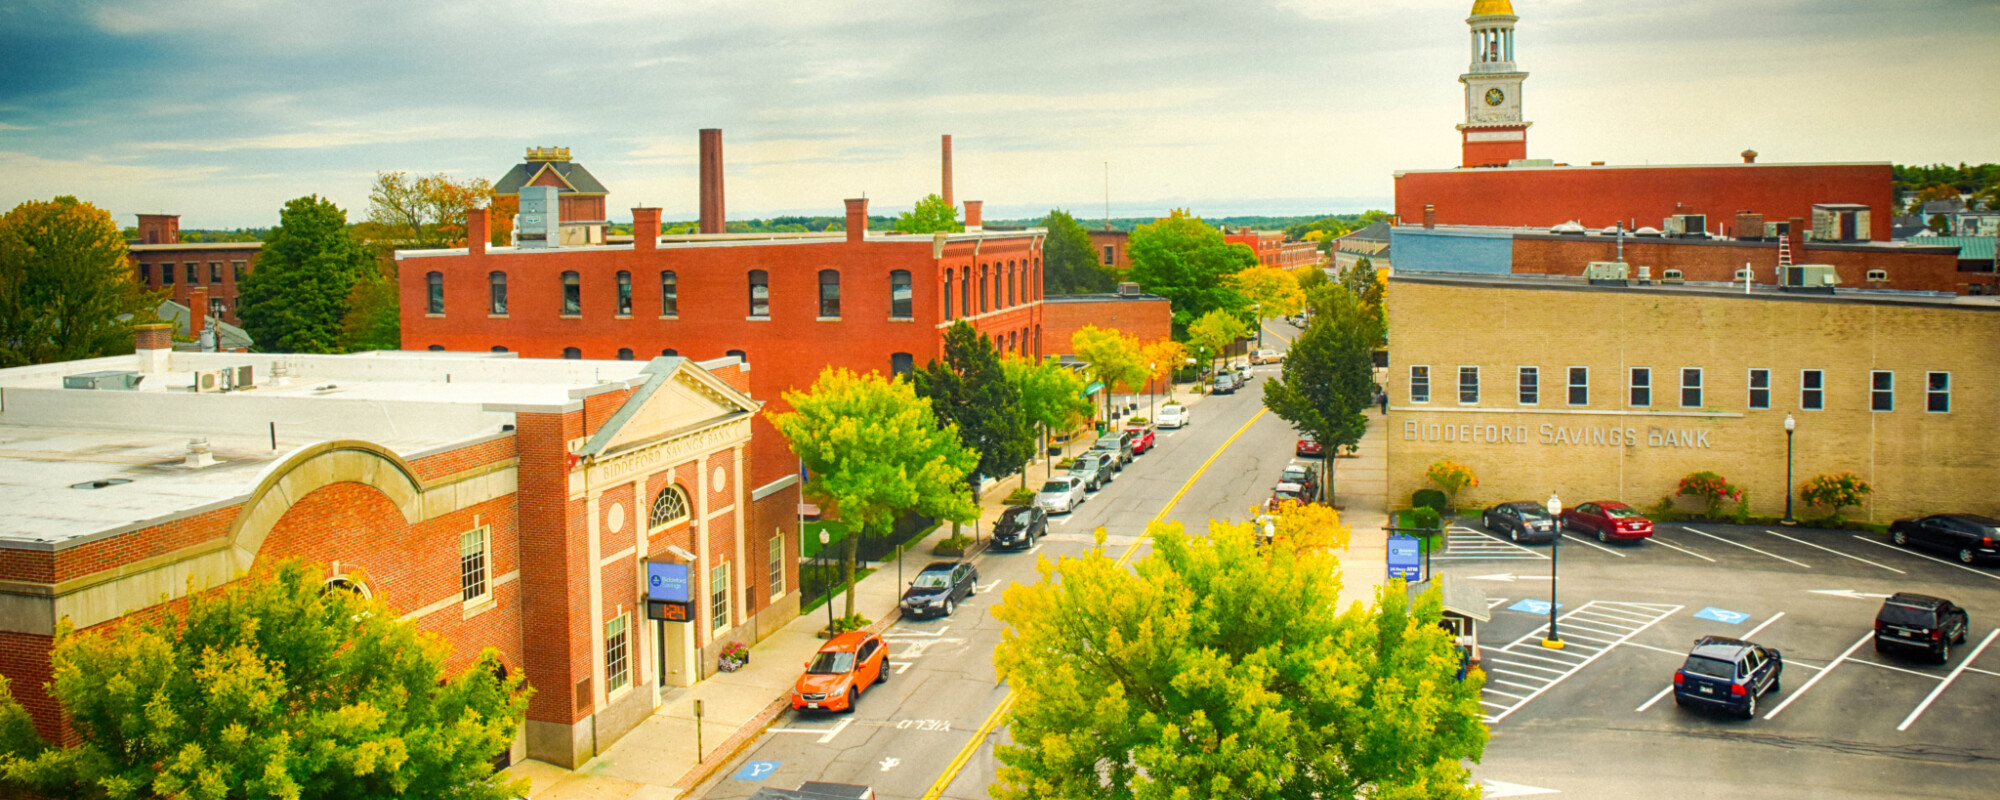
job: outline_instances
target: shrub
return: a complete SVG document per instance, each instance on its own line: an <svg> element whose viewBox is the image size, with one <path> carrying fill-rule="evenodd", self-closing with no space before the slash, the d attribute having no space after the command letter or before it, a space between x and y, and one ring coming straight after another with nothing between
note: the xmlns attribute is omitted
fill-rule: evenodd
<svg viewBox="0 0 2000 800"><path fill-rule="evenodd" d="M1817 475L1801 483L1798 490L1800 499L1811 505L1831 508L1831 519L1837 522L1841 517L1841 508L1861 505L1872 492L1872 487L1858 476L1851 472L1842 473Z"/></svg>
<svg viewBox="0 0 2000 800"><path fill-rule="evenodd" d="M872 624L872 620L858 614L837 618L828 629L833 635L864 629Z"/></svg>
<svg viewBox="0 0 2000 800"><path fill-rule="evenodd" d="M1731 485L1719 474L1709 471L1699 471L1688 475L1679 482L1676 494L1680 496L1691 496L1700 498L1706 503L1706 517L1713 519L1721 517L1721 504L1723 500L1740 501L1744 498L1742 490Z"/></svg>
<svg viewBox="0 0 2000 800"><path fill-rule="evenodd" d="M1448 507L1449 501L1445 493L1434 489L1422 489L1413 493L1412 500L1413 507L1430 511L1435 515L1441 515Z"/></svg>
<svg viewBox="0 0 2000 800"><path fill-rule="evenodd" d="M1007 505L1023 505L1032 502L1037 494L1035 490L1027 487L1020 487L1011 492L1004 498L1003 502Z"/></svg>
<svg viewBox="0 0 2000 800"><path fill-rule="evenodd" d="M1477 487L1478 479L1469 467L1449 460L1440 460L1430 465L1425 475L1440 487L1450 500L1455 501L1457 493L1463 489Z"/></svg>
<svg viewBox="0 0 2000 800"><path fill-rule="evenodd" d="M1126 418L1126 426L1143 426L1150 423L1150 419L1145 416L1134 416Z"/></svg>
<svg viewBox="0 0 2000 800"><path fill-rule="evenodd" d="M1421 506L1412 509L1408 517L1411 527L1419 528L1427 530L1437 530L1442 524L1442 518L1439 511L1431 507Z"/></svg>

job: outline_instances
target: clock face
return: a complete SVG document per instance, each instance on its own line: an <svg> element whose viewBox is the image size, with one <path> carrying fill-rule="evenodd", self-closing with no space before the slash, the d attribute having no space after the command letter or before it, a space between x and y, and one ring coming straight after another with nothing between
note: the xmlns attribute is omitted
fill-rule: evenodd
<svg viewBox="0 0 2000 800"><path fill-rule="evenodd" d="M1505 98L1504 92L1498 87L1488 89L1484 96L1485 102L1491 106L1496 106L1501 104Z"/></svg>

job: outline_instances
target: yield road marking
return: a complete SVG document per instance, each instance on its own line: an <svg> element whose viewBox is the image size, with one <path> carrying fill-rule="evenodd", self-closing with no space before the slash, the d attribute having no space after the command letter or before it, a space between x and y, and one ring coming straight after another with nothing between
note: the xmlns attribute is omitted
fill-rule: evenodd
<svg viewBox="0 0 2000 800"><path fill-rule="evenodd" d="M1848 589L1841 589L1837 590L1807 590L1812 593L1856 599L1881 598L1886 599L1890 595L1883 594L1863 593Z"/></svg>
<svg viewBox="0 0 2000 800"><path fill-rule="evenodd" d="M1918 717L1967 667L2000 633L2000 628L1996 628L1989 633L1972 653L1964 657L1959 666L1952 671L1909 715L1896 729L1900 731L1906 730Z"/></svg>
<svg viewBox="0 0 2000 800"><path fill-rule="evenodd" d="M1650 541L1694 557L1699 558L1712 563L1716 563L1715 559L1694 551L1673 544L1656 535L1654 537L1650 537Z"/></svg>
<svg viewBox="0 0 2000 800"><path fill-rule="evenodd" d="M1765 533L1854 560L1869 564L1898 574L1908 574L1902 570L1820 545L1770 530L1766 530Z"/></svg>
<svg viewBox="0 0 2000 800"><path fill-rule="evenodd" d="M1595 543L1579 537L1570 535L1565 533L1562 538L1606 552L1618 557L1626 557L1626 554L1617 550Z"/></svg>
<svg viewBox="0 0 2000 800"><path fill-rule="evenodd" d="M1968 571L1991 579L2000 580L2000 575L1971 568L1961 564L1936 558L1909 550L1889 543L1882 542L1857 534L1853 538L1927 560Z"/></svg>
<svg viewBox="0 0 2000 800"><path fill-rule="evenodd" d="M1559 793L1559 790L1524 785L1489 779L1483 782L1485 788L1481 795L1485 798L1504 798Z"/></svg>
<svg viewBox="0 0 2000 800"><path fill-rule="evenodd" d="M1719 541L1754 552L1804 568L1811 569L1810 565L1727 539L1700 531L1686 526L1681 526L1682 530Z"/></svg>
<svg viewBox="0 0 2000 800"><path fill-rule="evenodd" d="M1838 664L1847 659L1853 652L1874 637L1872 630L1858 639L1848 648L1789 696L1763 718L1767 720L1773 719L1793 702L1804 695L1809 689L1831 672Z"/></svg>

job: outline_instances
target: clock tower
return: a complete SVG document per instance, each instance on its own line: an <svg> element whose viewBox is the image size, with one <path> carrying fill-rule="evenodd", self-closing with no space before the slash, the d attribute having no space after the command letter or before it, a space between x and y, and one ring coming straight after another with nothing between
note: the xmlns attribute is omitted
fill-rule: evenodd
<svg viewBox="0 0 2000 800"><path fill-rule="evenodd" d="M1475 0L1468 23L1471 29L1471 60L1469 71L1458 78L1465 87L1466 122L1457 126L1462 135L1462 167L1506 166L1511 160L1526 158L1526 131L1530 124L1522 119L1520 90L1527 73L1517 69L1514 59L1514 27L1517 20L1509 0Z"/></svg>

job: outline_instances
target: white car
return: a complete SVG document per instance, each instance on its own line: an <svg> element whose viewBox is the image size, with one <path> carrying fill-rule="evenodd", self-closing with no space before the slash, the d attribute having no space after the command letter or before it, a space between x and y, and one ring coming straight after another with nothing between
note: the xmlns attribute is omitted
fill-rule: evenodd
<svg viewBox="0 0 2000 800"><path fill-rule="evenodd" d="M1051 477L1041 488L1035 497L1035 505L1050 513L1067 513L1083 502L1086 494L1086 487L1082 478L1074 475Z"/></svg>
<svg viewBox="0 0 2000 800"><path fill-rule="evenodd" d="M1158 428L1172 428L1177 429L1189 424L1190 420L1188 408L1177 404L1170 404L1160 408L1155 423Z"/></svg>

